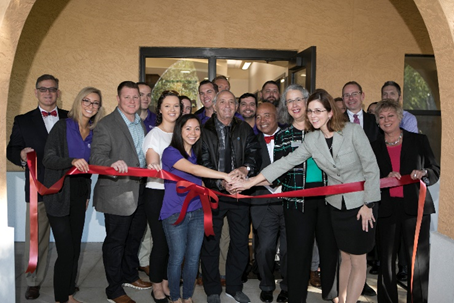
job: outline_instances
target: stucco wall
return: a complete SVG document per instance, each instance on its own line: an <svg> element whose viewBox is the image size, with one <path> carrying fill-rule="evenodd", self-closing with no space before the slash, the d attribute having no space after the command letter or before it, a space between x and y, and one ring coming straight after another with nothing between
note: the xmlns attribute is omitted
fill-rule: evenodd
<svg viewBox="0 0 454 303"><path fill-rule="evenodd" d="M108 113L115 105L115 87L125 79L138 80L139 46L168 46L221 47L296 50L302 50L312 45L317 45L317 84L338 96L344 82L355 79L362 83L367 99L375 102L379 97L379 87L385 80L392 79L402 82L404 58L405 53L433 53L432 48L423 22L413 1L403 0L396 8L390 0L353 0L347 1L323 0L319 1L301 0L287 1L285 6L275 1L224 1L221 6L201 0L189 1L168 0L165 5L155 0L121 0L111 1L67 0L61 1L37 0L24 27L14 63L9 96L7 129L11 129L13 117L36 106L36 100L33 94L34 81L41 73L51 73L60 78L62 94L60 105L68 109L73 98L82 87L89 85L96 86L102 90Z"/></svg>

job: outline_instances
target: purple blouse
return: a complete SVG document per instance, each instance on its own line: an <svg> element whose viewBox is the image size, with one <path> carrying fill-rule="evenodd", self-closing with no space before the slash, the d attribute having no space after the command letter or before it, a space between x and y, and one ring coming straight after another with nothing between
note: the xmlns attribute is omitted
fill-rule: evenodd
<svg viewBox="0 0 454 303"><path fill-rule="evenodd" d="M165 193L159 219L164 220L172 215L181 211L184 200L186 198L187 192L180 194L176 192L176 182L174 181L165 180ZM162 168L167 171L189 181L198 185L202 185L202 179L193 175L176 169L172 166L181 159L184 158L178 150L171 146L169 146L164 151L162 157ZM200 199L197 195L190 203L187 210L189 212L194 211L202 207ZM187 160L194 164L197 164L197 159L194 153Z"/></svg>
<svg viewBox="0 0 454 303"><path fill-rule="evenodd" d="M147 110L148 114L146 118L143 121L144 124L146 128L147 133L156 126L156 118L157 118L156 114L152 112L148 109Z"/></svg>
<svg viewBox="0 0 454 303"><path fill-rule="evenodd" d="M77 159L84 158L88 163L90 158L92 138L93 134L93 130L90 130L89 135L83 140L80 133L78 123L70 118L66 118L66 124L67 128L66 133L69 157Z"/></svg>

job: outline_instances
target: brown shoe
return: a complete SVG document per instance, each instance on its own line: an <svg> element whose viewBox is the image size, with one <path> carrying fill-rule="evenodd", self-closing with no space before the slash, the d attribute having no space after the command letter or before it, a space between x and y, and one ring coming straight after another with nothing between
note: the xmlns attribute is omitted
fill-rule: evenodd
<svg viewBox="0 0 454 303"><path fill-rule="evenodd" d="M40 295L40 286L28 286L26 291L25 294L25 298L28 300L32 300L37 299Z"/></svg>
<svg viewBox="0 0 454 303"><path fill-rule="evenodd" d="M123 286L128 287L130 287L139 290L145 290L150 289L152 288L152 284L151 282L147 282L140 279L137 280L137 281L130 283L123 283Z"/></svg>
<svg viewBox="0 0 454 303"><path fill-rule="evenodd" d="M111 303L136 303L136 301L132 300L129 296L125 295L123 295L113 299L108 299L107 301Z"/></svg>
<svg viewBox="0 0 454 303"><path fill-rule="evenodd" d="M196 284L200 286L204 285L203 284L203 280L201 276L199 276L196 280Z"/></svg>
<svg viewBox="0 0 454 303"><path fill-rule="evenodd" d="M321 286L320 273L317 271L311 271L310 274L310 284L315 287L319 287Z"/></svg>
<svg viewBox="0 0 454 303"><path fill-rule="evenodd" d="M148 265L144 267L139 267L138 270L144 272L148 277L149 275L149 265Z"/></svg>

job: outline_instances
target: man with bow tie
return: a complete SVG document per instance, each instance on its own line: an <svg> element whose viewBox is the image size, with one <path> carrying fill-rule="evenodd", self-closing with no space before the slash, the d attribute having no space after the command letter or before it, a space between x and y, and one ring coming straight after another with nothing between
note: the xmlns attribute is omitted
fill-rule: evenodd
<svg viewBox="0 0 454 303"><path fill-rule="evenodd" d="M261 277L260 286L261 291L260 298L263 302L273 302L273 292L276 288L274 274L275 257L277 249L278 240L279 238L280 273L282 278L280 285L281 291L277 298L277 302L287 302L288 298L287 277L287 245L282 200L275 198L270 198L260 199L259 198L251 200L251 215L253 227L257 232L257 236L255 246L255 256L259 273ZM274 135L280 130L278 123L277 110L273 103L266 102L259 105L256 112L256 126L261 133L257 135L261 150L262 165L260 170L271 164L274 160ZM262 195L281 192L281 186L274 188L270 186L258 187L253 195Z"/></svg>
<svg viewBox="0 0 454 303"><path fill-rule="evenodd" d="M7 157L9 161L25 169L25 198L27 203L25 248L24 257L26 267L28 267L30 240L30 216L29 201L30 195L29 186L29 172L26 162L28 152L35 151L37 155L37 174L39 182L43 182L44 176L44 168L42 162L44 154L44 149L48 134L54 125L58 120L67 118L67 111L63 110L57 108L57 100L60 95L60 91L58 88L59 80L53 76L48 74L44 74L38 78L36 82L35 95L38 100L38 107L35 109L24 114L15 117L12 131L7 148ZM38 262L35 272L26 274L27 288L25 296L28 301L39 297L40 286L44 279L47 265L47 261L50 227L45 208L42 202L42 196L38 195Z"/></svg>

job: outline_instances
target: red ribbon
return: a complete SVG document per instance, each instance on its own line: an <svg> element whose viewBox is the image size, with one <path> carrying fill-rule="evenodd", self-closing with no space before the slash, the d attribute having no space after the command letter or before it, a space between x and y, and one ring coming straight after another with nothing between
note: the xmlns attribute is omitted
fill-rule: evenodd
<svg viewBox="0 0 454 303"><path fill-rule="evenodd" d="M364 190L364 181L351 183L327 186L293 191L276 194L271 194L256 196L251 196L238 194L234 195L230 195L211 190L195 184L175 175L163 170L159 171L132 167L128 167L128 173L120 173L110 167L90 165L88 173L93 174L120 176L149 177L160 178L177 182L177 192L181 193L188 192L183 204L180 214L177 220L174 224L179 224L185 217L189 203L194 197L199 196L201 201L204 214L204 226L206 236L214 235L212 224L212 216L211 209L217 209L218 196L225 196L239 199L248 198L263 198L298 197L325 196L360 191ZM42 195L57 193L62 188L65 176L71 175L84 174L74 167L69 170L64 176L49 188L46 187L37 180L36 175L36 152L29 152L27 155L27 162L30 173L30 252L29 265L26 272L34 272L36 268L38 256L38 244L37 233L38 229L37 216L37 191ZM380 188L387 188L406 185L414 183L420 182L420 192L418 204L418 211L411 268L410 290L412 293L414 266L418 243L426 193L426 184L420 180L415 180L411 179L410 175L405 175L399 180L395 178L384 178L380 180ZM217 202L210 202L211 199Z"/></svg>
<svg viewBox="0 0 454 303"><path fill-rule="evenodd" d="M176 188L178 193L188 192L185 199L179 216L174 225L177 225L182 222L185 217L190 201L199 195L201 202L204 214L204 228L206 236L215 235L213 230L212 217L211 209L215 209L219 206L217 205L218 199L214 191L199 185L197 185L188 181L183 180L177 182ZM215 203L210 202L210 198L216 201Z"/></svg>

